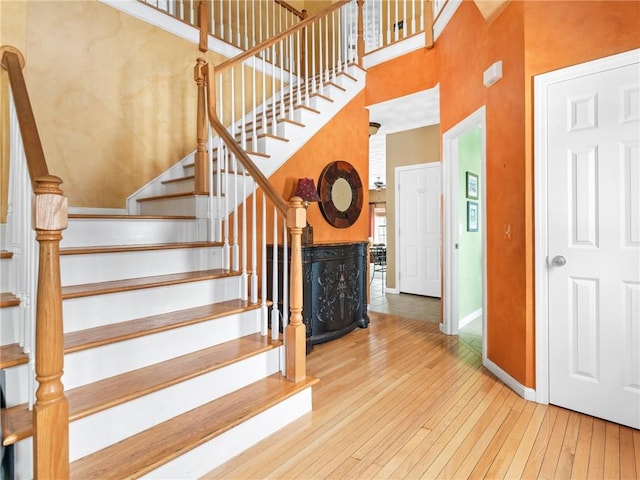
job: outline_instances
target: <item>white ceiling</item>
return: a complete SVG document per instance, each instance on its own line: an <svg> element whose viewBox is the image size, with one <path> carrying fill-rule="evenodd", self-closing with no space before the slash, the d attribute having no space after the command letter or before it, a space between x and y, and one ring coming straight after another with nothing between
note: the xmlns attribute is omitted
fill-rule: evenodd
<svg viewBox="0 0 640 480"><path fill-rule="evenodd" d="M370 137L369 142L369 189L375 189L374 183L379 179L386 184L386 135L392 133L408 130L439 123L439 87L437 84L434 88L422 91L402 97L372 105L367 107L370 112L369 121L382 124L377 134Z"/></svg>

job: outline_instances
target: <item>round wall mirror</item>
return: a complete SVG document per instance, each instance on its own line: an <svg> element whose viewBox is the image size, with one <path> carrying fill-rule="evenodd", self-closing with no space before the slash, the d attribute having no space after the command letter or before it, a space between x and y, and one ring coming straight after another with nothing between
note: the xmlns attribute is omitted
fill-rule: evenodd
<svg viewBox="0 0 640 480"><path fill-rule="evenodd" d="M345 161L336 161L327 165L320 176L318 189L321 200L320 205L321 212L327 221L332 225L339 228L345 228L351 226L358 218L362 209L363 201L363 188L359 175L353 166Z"/></svg>

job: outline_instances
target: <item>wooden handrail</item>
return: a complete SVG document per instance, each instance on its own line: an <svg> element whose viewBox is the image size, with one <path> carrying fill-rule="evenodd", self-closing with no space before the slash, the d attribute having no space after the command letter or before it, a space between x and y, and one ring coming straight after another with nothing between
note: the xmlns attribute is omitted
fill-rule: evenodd
<svg viewBox="0 0 640 480"><path fill-rule="evenodd" d="M33 470L35 478L69 478L69 465L68 404L61 379L63 374L64 354L61 280L60 271L59 244L62 238L61 231L67 227L67 200L59 186L63 180L49 174L22 71L25 59L18 50L10 46L1 46L0 51L1 65L7 70L30 177L34 192L33 225L39 245L39 255L35 321L35 373L38 386L32 415L33 429Z"/></svg>
<svg viewBox="0 0 640 480"><path fill-rule="evenodd" d="M270 47L276 43L311 24L316 20L341 7L349 2L349 0L339 0L322 11L308 17L289 29L259 44L216 66L216 72L220 73L232 67L238 63L254 56Z"/></svg>
<svg viewBox="0 0 640 480"><path fill-rule="evenodd" d="M300 11L283 0L274 0L275 3L280 5L287 10L295 15L300 19L304 19L305 18L304 11Z"/></svg>
<svg viewBox="0 0 640 480"><path fill-rule="evenodd" d="M20 130L22 135L29 173L33 185L35 188L35 179L49 174L34 116L22 71L24 64L24 56L13 46L1 46L0 51L0 58L2 67L7 70L10 84L13 94Z"/></svg>
<svg viewBox="0 0 640 480"><path fill-rule="evenodd" d="M205 81L207 96L207 111L210 124L216 133L220 135L229 150L234 154L264 192L282 214L286 215L287 209L287 204L273 187L264 175L246 153L238 144L218 118L215 108L214 66L202 59L198 59L198 66L201 70L200 74L206 79Z"/></svg>

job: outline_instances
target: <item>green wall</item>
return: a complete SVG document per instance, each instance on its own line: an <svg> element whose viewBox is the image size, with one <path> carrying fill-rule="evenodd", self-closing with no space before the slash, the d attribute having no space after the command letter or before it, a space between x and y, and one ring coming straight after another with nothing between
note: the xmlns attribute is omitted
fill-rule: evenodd
<svg viewBox="0 0 640 480"><path fill-rule="evenodd" d="M484 193L481 188L481 132L479 126L461 136L458 143L458 218L460 226L459 249L458 256L459 302L458 306L459 320L482 307L482 232L481 217L479 219L477 232L467 232L467 201L478 202L479 217ZM479 200L471 200L466 197L466 171L478 175Z"/></svg>

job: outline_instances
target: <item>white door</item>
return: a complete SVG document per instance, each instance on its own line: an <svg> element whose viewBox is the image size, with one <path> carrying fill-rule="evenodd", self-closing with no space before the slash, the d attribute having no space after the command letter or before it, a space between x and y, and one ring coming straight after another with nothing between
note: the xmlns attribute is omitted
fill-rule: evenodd
<svg viewBox="0 0 640 480"><path fill-rule="evenodd" d="M551 84L547 90L547 189L548 275L549 399L550 403L640 429L640 87L639 64L635 63Z"/></svg>
<svg viewBox="0 0 640 480"><path fill-rule="evenodd" d="M440 162L397 168L396 172L398 216L399 284L399 292L436 297L441 297L441 235L440 220L441 172Z"/></svg>

